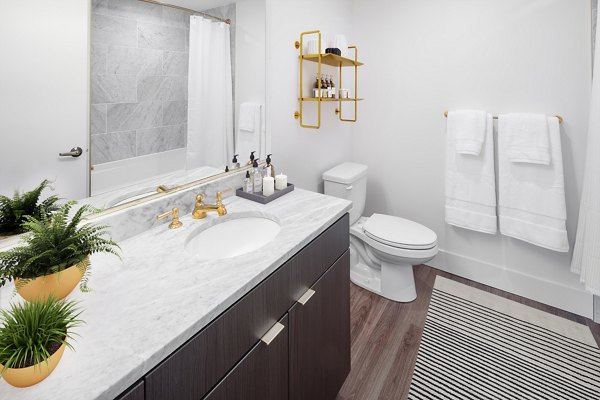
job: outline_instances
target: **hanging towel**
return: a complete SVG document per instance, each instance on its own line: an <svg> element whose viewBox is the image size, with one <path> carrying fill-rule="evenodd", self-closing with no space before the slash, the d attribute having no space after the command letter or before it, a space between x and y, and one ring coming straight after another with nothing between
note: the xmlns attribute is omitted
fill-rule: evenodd
<svg viewBox="0 0 600 400"><path fill-rule="evenodd" d="M487 121L487 115L486 111L472 110L449 111L447 121L447 131L449 135L455 138L456 152L462 154L479 155L486 135Z"/></svg>
<svg viewBox="0 0 600 400"><path fill-rule="evenodd" d="M240 107L236 140L235 152L240 155L241 160L248 160L249 152L256 151L255 156L259 159L263 159L266 154L266 141L262 121L262 105L255 103L242 103Z"/></svg>
<svg viewBox="0 0 600 400"><path fill-rule="evenodd" d="M241 104L239 112L240 113L239 120L239 125L238 127L240 131L244 131L250 133L257 133L257 126L260 121L261 117L261 105L256 103L247 102Z"/></svg>
<svg viewBox="0 0 600 400"><path fill-rule="evenodd" d="M542 114L513 114L515 113L498 116L502 121L503 128L505 132L507 143L508 158L513 162L519 162L549 165L551 160L551 156L547 117Z"/></svg>
<svg viewBox="0 0 600 400"><path fill-rule="evenodd" d="M507 128L506 119L500 116L498 126L499 203L500 233L546 248L560 252L567 252L569 248L566 227L566 208L559 122L556 117L547 118L552 162L548 165L517 162L511 162L509 155L510 151L510 132Z"/></svg>
<svg viewBox="0 0 600 400"><path fill-rule="evenodd" d="M447 135L446 164L446 181L445 220L448 224L485 233L493 234L497 232L496 199L494 160L493 119L491 114L486 114L485 134L482 149L479 155L469 155L456 152L456 131L448 129Z"/></svg>

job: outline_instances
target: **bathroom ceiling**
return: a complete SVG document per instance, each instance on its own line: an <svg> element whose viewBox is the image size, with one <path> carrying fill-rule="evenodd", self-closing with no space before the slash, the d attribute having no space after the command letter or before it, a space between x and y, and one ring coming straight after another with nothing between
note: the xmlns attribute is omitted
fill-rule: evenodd
<svg viewBox="0 0 600 400"><path fill-rule="evenodd" d="M199 11L201 11L231 4L238 2L235 0L159 0L164 3L165 3L179 6Z"/></svg>

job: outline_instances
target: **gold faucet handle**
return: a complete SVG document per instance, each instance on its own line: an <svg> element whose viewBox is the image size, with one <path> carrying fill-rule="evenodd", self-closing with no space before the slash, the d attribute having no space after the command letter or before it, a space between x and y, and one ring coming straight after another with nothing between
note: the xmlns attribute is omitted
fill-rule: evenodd
<svg viewBox="0 0 600 400"><path fill-rule="evenodd" d="M217 199L216 204L217 208L217 212L219 216L223 216L227 214L227 210L225 206L222 201L222 195L232 190L233 189L228 189L223 191L217 192Z"/></svg>
<svg viewBox="0 0 600 400"><path fill-rule="evenodd" d="M157 216L157 220L160 220L167 217L172 216L172 220L168 227L171 229L175 229L179 228L184 225L183 224L179 219L179 209L174 207L171 211L161 214Z"/></svg>

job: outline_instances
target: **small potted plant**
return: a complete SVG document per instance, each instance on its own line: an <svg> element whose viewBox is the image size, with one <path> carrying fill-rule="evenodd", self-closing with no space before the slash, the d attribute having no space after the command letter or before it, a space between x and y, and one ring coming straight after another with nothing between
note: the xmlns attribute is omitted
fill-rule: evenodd
<svg viewBox="0 0 600 400"><path fill-rule="evenodd" d="M49 180L44 180L36 188L31 191L23 193L15 192L12 198L6 196L0 195L0 236L5 236L23 233L21 226L26 216L32 216L39 219L43 214L47 216L58 209L57 201L59 200L57 196L49 196L46 200L39 202L41 194L50 184Z"/></svg>
<svg viewBox="0 0 600 400"><path fill-rule="evenodd" d="M65 347L73 348L66 340L72 339L71 329L83 323L78 318L80 313L76 308L76 303L50 297L43 301L39 300L11 306L10 310L0 310L0 374L4 380L12 386L23 387L34 385L49 376L55 368L62 357Z"/></svg>
<svg viewBox="0 0 600 400"><path fill-rule="evenodd" d="M66 297L79 283L82 291L89 291L87 285L90 269L89 255L104 252L119 256L117 244L107 237L106 226L99 226L91 224L81 224L83 215L94 210L89 206L80 207L69 219L69 214L75 202L68 202L57 210L51 217L44 213L38 218L27 216L22 226L26 232L23 239L25 244L0 253L0 287L9 281L14 280L17 291L23 298L29 301L39 298L43 299L52 296L58 299Z"/></svg>

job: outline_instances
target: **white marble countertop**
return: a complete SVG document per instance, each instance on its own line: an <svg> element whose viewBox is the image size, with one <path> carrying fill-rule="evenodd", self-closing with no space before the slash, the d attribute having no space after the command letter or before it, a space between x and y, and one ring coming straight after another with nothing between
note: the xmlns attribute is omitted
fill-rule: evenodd
<svg viewBox="0 0 600 400"><path fill-rule="evenodd" d="M211 212L206 220L194 220L188 215L182 217L183 228L169 231L166 224L121 242L123 261L111 255L96 255L92 257L92 274L89 284L93 291L85 294L76 289L68 298L79 301L83 312L81 317L87 323L74 331L78 336L73 344L75 351L67 350L57 368L49 378L30 388L16 389L0 380L0 399L23 400L56 399L71 400L113 399L142 377L211 321L243 296L350 209L352 202L299 189L265 205L234 197L225 200L229 215L221 217ZM271 244L248 254L218 261L200 261L184 249L185 238L204 224L213 224L216 218L235 218L240 215L267 215L281 224L281 231ZM10 301L22 301L10 284L0 291L1 304L4 309Z"/></svg>

